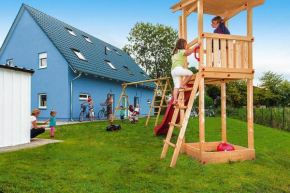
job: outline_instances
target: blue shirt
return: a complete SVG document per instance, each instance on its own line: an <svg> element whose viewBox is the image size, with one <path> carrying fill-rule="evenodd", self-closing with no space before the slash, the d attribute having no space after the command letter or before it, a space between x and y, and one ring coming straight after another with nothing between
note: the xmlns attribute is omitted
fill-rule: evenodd
<svg viewBox="0 0 290 193"><path fill-rule="evenodd" d="M224 23L220 23L220 26L219 24L218 29L217 27L214 31L214 33L222 34L226 34L230 35L230 31L228 29L225 25Z"/></svg>
<svg viewBox="0 0 290 193"><path fill-rule="evenodd" d="M56 126L56 122L55 117L51 116L50 119L49 125L52 126Z"/></svg>

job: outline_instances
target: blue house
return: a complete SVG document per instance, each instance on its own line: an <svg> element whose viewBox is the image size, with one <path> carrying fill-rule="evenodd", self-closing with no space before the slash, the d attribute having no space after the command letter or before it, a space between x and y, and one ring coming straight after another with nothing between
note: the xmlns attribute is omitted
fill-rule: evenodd
<svg viewBox="0 0 290 193"><path fill-rule="evenodd" d="M49 114L52 109L57 110L57 120L78 120L80 112L80 104L87 99L88 95L91 95L94 102L96 115L103 107L99 104L104 102L108 94L113 95L113 110L116 107L122 90L122 83L142 81L150 78L133 60L129 55L122 50L108 43L94 37L76 28L35 9L27 5L23 4L0 50L0 64L15 65L35 70L35 74L31 77L31 109L39 108L42 112L39 118L43 120L49 118ZM130 104L134 104L139 103L141 108L141 115L147 115L149 111L154 92L154 83L148 83L143 85L133 86L126 88ZM125 98L122 98L121 105L126 106Z"/></svg>

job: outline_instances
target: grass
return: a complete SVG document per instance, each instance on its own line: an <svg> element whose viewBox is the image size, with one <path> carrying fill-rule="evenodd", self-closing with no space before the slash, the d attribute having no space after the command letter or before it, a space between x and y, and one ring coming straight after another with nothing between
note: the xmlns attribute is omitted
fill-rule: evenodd
<svg viewBox="0 0 290 193"><path fill-rule="evenodd" d="M170 146L166 159L160 160L164 136L154 136L152 119L147 129L144 125L146 119L140 119L139 123L132 125L127 122L122 124L122 131L109 132L105 131L108 122L99 122L62 126L58 126L55 134L57 138L66 141L62 143L50 144L36 148L0 154L0 192L159 192L282 192L290 192L290 133L272 129L255 124L255 141L256 161L232 162L221 164L211 164L203 165L181 153L174 169L169 167L173 151ZM247 146L247 123L233 119L228 119L228 141L234 144ZM220 140L221 136L220 118L206 118L206 141L212 141ZM198 119L191 119L186 134L186 141L198 141ZM49 132L47 131L41 138L49 138ZM177 128L174 134L174 140L176 140L178 133Z"/></svg>

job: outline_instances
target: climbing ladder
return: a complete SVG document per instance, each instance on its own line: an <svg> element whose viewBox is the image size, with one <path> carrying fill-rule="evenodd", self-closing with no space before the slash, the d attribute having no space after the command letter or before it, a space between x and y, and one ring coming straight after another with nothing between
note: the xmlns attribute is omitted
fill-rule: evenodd
<svg viewBox="0 0 290 193"><path fill-rule="evenodd" d="M190 113L194 102L200 81L201 77L200 73L197 73L196 76L194 84L192 88L181 89L179 90L180 92L178 100L179 105L175 107L174 114L173 114L171 122L169 124L170 126L167 135L166 139L164 141L164 145L161 156L161 159L165 158L167 153L168 147L169 145L175 148L170 166L170 167L174 167L181 149L181 147L184 141L185 132L187 127L189 116L190 118ZM175 127L179 127L180 129L179 135L176 144L171 143L171 138ZM191 91L190 97L187 106L184 106L184 92L186 92L187 91ZM178 114L180 114L180 124L176 124L176 119L177 121ZM185 110L186 110L185 114L183 117L184 111Z"/></svg>
<svg viewBox="0 0 290 193"><path fill-rule="evenodd" d="M158 110L156 113L154 110L154 114L158 114L157 115L155 122L155 126L157 125L162 108L167 108L168 106L168 101L166 100L166 96L170 93L171 95L172 91L172 88L170 84L169 79L165 79L167 80L161 80L160 80L155 83L156 85L155 91L153 99L151 103L150 110L148 114L147 120L145 126L147 126L151 117L152 109L153 109L157 108ZM156 100L156 99L158 96L159 89L162 93L162 95L160 100ZM164 82L164 81L165 81L165 85Z"/></svg>

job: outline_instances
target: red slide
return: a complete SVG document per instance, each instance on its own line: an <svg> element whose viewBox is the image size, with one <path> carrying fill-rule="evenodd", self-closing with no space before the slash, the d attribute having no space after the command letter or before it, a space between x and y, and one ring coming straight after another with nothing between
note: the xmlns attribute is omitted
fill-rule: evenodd
<svg viewBox="0 0 290 193"><path fill-rule="evenodd" d="M172 97L172 100L169 102L168 107L165 114L163 119L161 123L155 127L155 135L160 135L167 134L169 127L169 123L171 122L174 111L174 106L172 104L174 100ZM188 103L188 101L191 93L191 89L190 91L186 91L184 96L185 102L185 107ZM179 122L179 114L176 121L176 124L180 123ZM191 84L188 85L188 87L193 87L193 85Z"/></svg>

